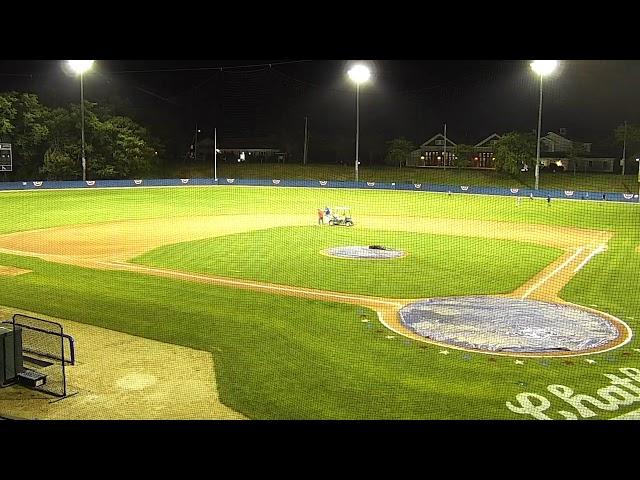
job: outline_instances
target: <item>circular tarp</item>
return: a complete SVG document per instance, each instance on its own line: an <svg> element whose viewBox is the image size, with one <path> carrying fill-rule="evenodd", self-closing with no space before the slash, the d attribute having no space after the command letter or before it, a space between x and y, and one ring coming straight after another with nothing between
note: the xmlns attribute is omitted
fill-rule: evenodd
<svg viewBox="0 0 640 480"><path fill-rule="evenodd" d="M617 339L621 334L611 321L603 316L571 306L530 300L498 297L478 296L427 299L409 304L400 310L401 322L418 335L440 342L465 348L497 352L531 353L558 352L574 353L602 348Z"/></svg>
<svg viewBox="0 0 640 480"><path fill-rule="evenodd" d="M326 249L321 252L326 255L340 258L363 259L391 259L403 257L406 253L402 251L378 247L374 248L370 246L345 246Z"/></svg>

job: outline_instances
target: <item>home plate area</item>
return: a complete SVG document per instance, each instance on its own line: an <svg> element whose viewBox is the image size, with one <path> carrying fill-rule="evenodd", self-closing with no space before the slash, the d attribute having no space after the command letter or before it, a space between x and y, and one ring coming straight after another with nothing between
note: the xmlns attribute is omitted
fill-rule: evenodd
<svg viewBox="0 0 640 480"><path fill-rule="evenodd" d="M519 354L535 354L554 353L577 354L601 350L620 343L623 335L613 322L604 316L568 305L505 297L477 296L436 298L417 301L403 307L399 312L401 323L415 333L426 338L460 348L492 352L509 352Z"/></svg>

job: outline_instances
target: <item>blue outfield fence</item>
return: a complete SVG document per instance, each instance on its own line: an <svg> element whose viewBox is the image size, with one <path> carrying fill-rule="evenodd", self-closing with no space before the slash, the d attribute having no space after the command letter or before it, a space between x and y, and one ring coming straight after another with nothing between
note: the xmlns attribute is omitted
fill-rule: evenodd
<svg viewBox="0 0 640 480"><path fill-rule="evenodd" d="M215 179L211 178L184 179L145 179L123 180L67 181L40 181L0 182L0 191L43 190L78 188L85 189L98 188L204 186L260 186L283 187L328 188L353 188L373 190L393 190L435 192L457 194L495 195L502 196L545 198L567 199L591 201L612 201L630 203L639 203L638 194L614 192L603 192L576 190L565 190L508 188L456 185L369 182L321 180L244 179L224 178Z"/></svg>

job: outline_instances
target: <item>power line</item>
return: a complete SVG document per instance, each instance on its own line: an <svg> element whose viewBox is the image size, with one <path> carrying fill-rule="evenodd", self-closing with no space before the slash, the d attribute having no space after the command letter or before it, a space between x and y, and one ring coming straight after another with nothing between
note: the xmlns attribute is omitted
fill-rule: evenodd
<svg viewBox="0 0 640 480"><path fill-rule="evenodd" d="M301 63L314 61L312 60L296 60L294 61L290 61L276 62L257 64L233 66L220 66L204 67L184 68L162 69L134 70L127 70L110 72L114 74L133 73L144 73L167 72L203 71L212 70L216 70L220 71L246 68L265 67L270 67L278 65Z"/></svg>
<svg viewBox="0 0 640 480"><path fill-rule="evenodd" d="M27 77L33 77L33 74L25 73L0 73L0 76L8 76Z"/></svg>

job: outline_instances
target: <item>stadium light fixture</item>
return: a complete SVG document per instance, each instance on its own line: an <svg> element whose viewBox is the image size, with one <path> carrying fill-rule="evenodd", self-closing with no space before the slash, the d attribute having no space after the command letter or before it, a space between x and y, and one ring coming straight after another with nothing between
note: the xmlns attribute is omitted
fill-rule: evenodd
<svg viewBox="0 0 640 480"><path fill-rule="evenodd" d="M68 60L67 63L71 70L80 76L81 98L81 127L82 149L82 159L83 181L86 181L86 164L85 151L84 128L84 99L83 74L90 70L94 63L94 60Z"/></svg>
<svg viewBox="0 0 640 480"><path fill-rule="evenodd" d="M369 80L370 76L370 72L369 68L361 64L357 64L351 68L348 72L350 79L358 85L365 82Z"/></svg>
<svg viewBox="0 0 640 480"><path fill-rule="evenodd" d="M558 64L558 60L537 60L533 62L532 61L531 66L532 70L539 75L544 76L551 74L557 68Z"/></svg>
<svg viewBox="0 0 640 480"><path fill-rule="evenodd" d="M543 95L542 93L543 77L549 75L554 72L558 65L558 60L535 60L530 65L534 72L539 75L540 79L539 113L538 118L538 125L536 154L535 177L535 189L538 190L539 186L539 176L540 154L541 123L542 107L542 101Z"/></svg>
<svg viewBox="0 0 640 480"><path fill-rule="evenodd" d="M76 73L81 75L87 72L93 66L94 60L68 60L68 64L72 71Z"/></svg>
<svg viewBox="0 0 640 480"><path fill-rule="evenodd" d="M362 64L355 64L348 72L349 77L356 85L356 143L355 166L355 181L358 182L359 149L359 95L360 85L368 81L370 77L370 71L368 67Z"/></svg>

